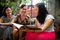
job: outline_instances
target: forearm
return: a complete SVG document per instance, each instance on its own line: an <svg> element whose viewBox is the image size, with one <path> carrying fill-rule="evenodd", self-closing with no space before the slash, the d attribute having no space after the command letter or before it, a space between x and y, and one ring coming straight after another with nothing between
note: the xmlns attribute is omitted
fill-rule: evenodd
<svg viewBox="0 0 60 40"><path fill-rule="evenodd" d="M49 19L49 20L46 21L48 22L45 22L42 28L42 31L44 31L50 27L52 25L53 21L54 20Z"/></svg>
<svg viewBox="0 0 60 40"><path fill-rule="evenodd" d="M12 25L12 23L0 23L2 25Z"/></svg>

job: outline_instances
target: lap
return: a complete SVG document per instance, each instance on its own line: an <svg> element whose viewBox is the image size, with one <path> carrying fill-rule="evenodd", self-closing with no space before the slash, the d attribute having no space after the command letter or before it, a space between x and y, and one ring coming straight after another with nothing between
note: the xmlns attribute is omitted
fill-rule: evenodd
<svg viewBox="0 0 60 40"><path fill-rule="evenodd" d="M55 40L56 36L55 38L55 32L47 32L37 33L27 32L25 38L25 40Z"/></svg>

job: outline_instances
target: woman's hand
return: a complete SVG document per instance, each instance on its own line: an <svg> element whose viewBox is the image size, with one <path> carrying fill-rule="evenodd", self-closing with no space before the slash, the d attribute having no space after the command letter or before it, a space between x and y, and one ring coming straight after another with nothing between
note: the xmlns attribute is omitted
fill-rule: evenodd
<svg viewBox="0 0 60 40"><path fill-rule="evenodd" d="M35 19L35 27L37 28L41 28L41 25L37 19Z"/></svg>
<svg viewBox="0 0 60 40"><path fill-rule="evenodd" d="M25 15L24 20L21 20L23 24L27 24L25 25L29 24L29 18L30 17L26 16Z"/></svg>

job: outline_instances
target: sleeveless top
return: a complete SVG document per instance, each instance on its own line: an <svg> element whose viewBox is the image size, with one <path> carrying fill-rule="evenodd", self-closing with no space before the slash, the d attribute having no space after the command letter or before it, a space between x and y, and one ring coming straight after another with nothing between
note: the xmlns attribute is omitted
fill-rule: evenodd
<svg viewBox="0 0 60 40"><path fill-rule="evenodd" d="M14 16L13 15L11 19L10 17L10 19L4 16L2 16L1 19L3 19L3 23L7 23L11 21L12 21L13 18L17 18Z"/></svg>

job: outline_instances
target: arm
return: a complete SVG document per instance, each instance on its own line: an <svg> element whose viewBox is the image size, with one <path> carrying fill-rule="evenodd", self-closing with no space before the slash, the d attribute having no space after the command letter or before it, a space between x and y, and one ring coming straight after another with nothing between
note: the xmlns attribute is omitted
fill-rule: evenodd
<svg viewBox="0 0 60 40"><path fill-rule="evenodd" d="M47 19L45 23L44 21L43 27L39 27L41 26L39 22L38 21L37 19L35 22L36 27L43 29L41 31L41 32L45 31L48 27L50 27L51 24L52 26L53 20L52 19L48 19L48 21Z"/></svg>
<svg viewBox="0 0 60 40"><path fill-rule="evenodd" d="M7 25L5 26L9 25L13 25L12 24L15 20L16 19L12 19L12 21L7 23L3 23L3 19L0 19L0 24L3 25Z"/></svg>
<svg viewBox="0 0 60 40"><path fill-rule="evenodd" d="M10 23L0 23L2 25L7 25L5 26L9 25L13 25Z"/></svg>

